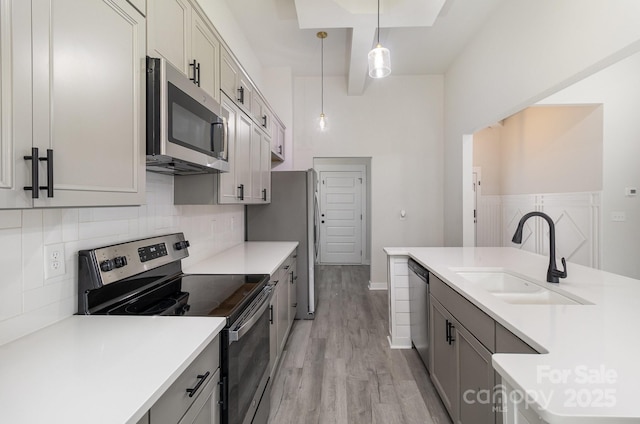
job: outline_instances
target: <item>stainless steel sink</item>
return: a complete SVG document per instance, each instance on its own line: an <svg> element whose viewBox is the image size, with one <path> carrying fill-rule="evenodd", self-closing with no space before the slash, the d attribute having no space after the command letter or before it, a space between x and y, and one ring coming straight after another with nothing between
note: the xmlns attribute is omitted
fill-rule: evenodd
<svg viewBox="0 0 640 424"><path fill-rule="evenodd" d="M580 302L557 292L546 288L532 281L525 279L506 271L486 270L488 271L458 271L457 274L469 282L485 290L489 293L502 301L512 304L543 304L547 305L556 304L581 304Z"/></svg>

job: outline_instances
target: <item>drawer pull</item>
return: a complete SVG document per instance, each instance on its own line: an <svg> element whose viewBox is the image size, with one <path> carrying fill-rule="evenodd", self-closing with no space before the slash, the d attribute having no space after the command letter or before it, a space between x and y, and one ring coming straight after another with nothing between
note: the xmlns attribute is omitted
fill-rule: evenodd
<svg viewBox="0 0 640 424"><path fill-rule="evenodd" d="M209 370L205 374L201 375L196 375L199 380L195 386L196 387L186 389L186 392L189 393L189 397L193 397L200 387L210 374Z"/></svg>

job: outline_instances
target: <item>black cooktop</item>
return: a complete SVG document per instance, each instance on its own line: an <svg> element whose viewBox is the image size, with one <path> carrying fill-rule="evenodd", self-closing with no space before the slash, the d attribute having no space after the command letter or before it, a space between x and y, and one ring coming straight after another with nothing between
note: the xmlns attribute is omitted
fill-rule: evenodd
<svg viewBox="0 0 640 424"><path fill-rule="evenodd" d="M185 274L165 282L145 287L133 296L126 297L101 309L92 311L92 314L123 315L175 315L227 317L227 324L234 322L244 308L261 290L268 283L269 275L227 275Z"/></svg>

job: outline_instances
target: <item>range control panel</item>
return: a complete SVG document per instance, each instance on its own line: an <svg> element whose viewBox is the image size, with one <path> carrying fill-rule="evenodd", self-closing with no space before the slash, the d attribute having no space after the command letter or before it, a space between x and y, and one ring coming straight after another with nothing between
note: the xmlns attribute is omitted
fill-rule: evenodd
<svg viewBox="0 0 640 424"><path fill-rule="evenodd" d="M110 284L129 277L187 257L188 253L189 242L184 237L184 233L176 233L167 235L138 240L79 252L80 256L89 257L91 263L95 264L96 270L99 275L102 285Z"/></svg>

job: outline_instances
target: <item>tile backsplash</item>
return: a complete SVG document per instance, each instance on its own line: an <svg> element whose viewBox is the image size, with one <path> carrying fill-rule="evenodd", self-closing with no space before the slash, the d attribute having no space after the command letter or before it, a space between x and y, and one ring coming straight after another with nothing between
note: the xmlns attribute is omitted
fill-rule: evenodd
<svg viewBox="0 0 640 424"><path fill-rule="evenodd" d="M244 208L240 206L173 206L173 177L147 172L147 205L133 207L9 210L0 210L0 345L77 313L77 251L135 239L182 231L191 244L189 261L195 261L238 244L244 240ZM45 251L51 246L63 247L64 255L60 262L64 269L64 274L45 279Z"/></svg>

